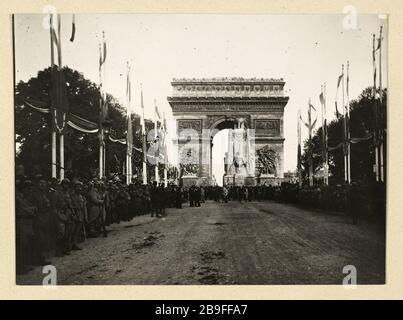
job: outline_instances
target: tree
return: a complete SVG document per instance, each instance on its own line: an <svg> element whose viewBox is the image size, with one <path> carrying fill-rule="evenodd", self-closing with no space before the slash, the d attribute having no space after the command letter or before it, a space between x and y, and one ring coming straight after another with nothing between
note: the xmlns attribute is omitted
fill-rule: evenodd
<svg viewBox="0 0 403 320"><path fill-rule="evenodd" d="M38 72L37 76L30 79L26 82L19 82L15 87L15 131L17 147L16 163L24 165L26 171L33 174L40 173L50 178L51 166L51 122L50 115L40 113L21 103L24 98L39 102L46 107L50 107L50 67ZM65 171L66 177L80 176L89 178L94 176L98 166L98 158L99 142L97 134L84 134L67 126L65 133ZM65 75L67 87L70 112L85 119L97 123L99 122L99 107L100 94L99 87L94 83L88 80L79 72L66 67L62 69ZM126 111L113 96L107 94L108 118L111 124L111 134L118 138L125 138L126 130ZM126 145L106 141L106 172L121 172L126 154ZM133 143L138 149L142 144L139 115L132 115L134 132Z"/></svg>
<svg viewBox="0 0 403 320"><path fill-rule="evenodd" d="M350 101L350 118L349 125L351 138L363 138L369 136L374 130L374 110L373 87L365 88L358 99ZM374 180L373 166L374 162L374 143L373 139L360 141L359 143L351 143L351 179L357 181L367 181ZM329 152L329 167L332 179L336 183L342 183L344 180L344 161L343 148L339 148ZM328 124L328 147L335 147L343 142L343 137L344 119L341 117ZM318 170L322 165L322 126L315 133L312 139L313 161L314 171ZM381 128L386 128L386 118L387 90L384 88L382 105L378 117ZM303 172L303 177L306 178L308 174L308 141L304 141L304 152L302 156ZM378 105L380 100L375 100Z"/></svg>

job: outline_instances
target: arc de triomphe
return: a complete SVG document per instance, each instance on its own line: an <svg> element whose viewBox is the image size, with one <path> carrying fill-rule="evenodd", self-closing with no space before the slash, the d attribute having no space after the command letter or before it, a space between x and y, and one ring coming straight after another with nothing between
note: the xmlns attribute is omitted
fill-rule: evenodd
<svg viewBox="0 0 403 320"><path fill-rule="evenodd" d="M284 142L283 125L284 109L289 99L284 93L284 87L285 83L283 79L229 78L214 78L210 79L173 79L171 83L173 88L173 93L168 99L176 124L176 134L174 141L178 151L178 161L181 168L183 184L196 183L211 183L212 175L211 155L213 137L219 130L231 129L229 136L229 151L226 155L227 160L225 182L229 184L250 184L263 183L268 180L278 180L283 177L283 146ZM240 140L245 143L240 146Z"/></svg>

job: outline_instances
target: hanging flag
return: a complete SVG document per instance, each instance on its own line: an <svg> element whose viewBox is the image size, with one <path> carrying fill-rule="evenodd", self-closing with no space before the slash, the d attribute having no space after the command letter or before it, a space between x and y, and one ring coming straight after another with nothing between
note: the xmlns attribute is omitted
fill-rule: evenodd
<svg viewBox="0 0 403 320"><path fill-rule="evenodd" d="M339 76L337 84L337 91L339 87L342 79L343 79L344 74L343 74Z"/></svg>
<svg viewBox="0 0 403 320"><path fill-rule="evenodd" d="M302 116L300 114L300 119L303 123L308 129L310 128L309 124L303 120Z"/></svg>
<svg viewBox="0 0 403 320"><path fill-rule="evenodd" d="M159 110L156 104L155 106L155 114L159 120L160 118L161 120L161 114L160 116Z"/></svg>
<svg viewBox="0 0 403 320"><path fill-rule="evenodd" d="M107 119L108 113L107 95L104 86L104 79L103 79L105 76L102 71L106 72L105 71L106 51L106 47L105 34L103 31L103 43L102 47L100 42L99 45L99 67L100 89L100 119L101 125Z"/></svg>
<svg viewBox="0 0 403 320"><path fill-rule="evenodd" d="M75 38L76 27L75 24L75 16L73 13L72 20L72 31L70 39L71 42L73 42Z"/></svg>
<svg viewBox="0 0 403 320"><path fill-rule="evenodd" d="M144 110L143 95L142 84L141 86L141 110L142 108L141 113L141 125L143 133L144 135L145 133L145 127Z"/></svg>
<svg viewBox="0 0 403 320"><path fill-rule="evenodd" d="M319 99L322 106L324 103L324 99L323 92L321 92L320 96L319 94Z"/></svg>
<svg viewBox="0 0 403 320"><path fill-rule="evenodd" d="M132 156L133 138L132 123L131 114L131 110L130 106L131 102L131 92L130 71L130 67L131 66L127 65L127 81L126 86L127 106L127 131L126 138L127 148L127 152L128 156Z"/></svg>
<svg viewBox="0 0 403 320"><path fill-rule="evenodd" d="M341 116L341 115L338 110L337 101L335 101L335 106L336 114L336 118L340 118Z"/></svg>
<svg viewBox="0 0 403 320"><path fill-rule="evenodd" d="M337 102L338 96L338 92L340 85L341 82L344 76L344 73L338 77L336 92L335 103L336 118L339 118L341 115L339 111L338 110Z"/></svg>
<svg viewBox="0 0 403 320"><path fill-rule="evenodd" d="M102 64L104 64L106 60L107 54L107 49L105 37L105 33L103 30L103 57Z"/></svg>
<svg viewBox="0 0 403 320"><path fill-rule="evenodd" d="M376 47L375 52L379 50L381 47L381 38L377 38L377 49Z"/></svg>

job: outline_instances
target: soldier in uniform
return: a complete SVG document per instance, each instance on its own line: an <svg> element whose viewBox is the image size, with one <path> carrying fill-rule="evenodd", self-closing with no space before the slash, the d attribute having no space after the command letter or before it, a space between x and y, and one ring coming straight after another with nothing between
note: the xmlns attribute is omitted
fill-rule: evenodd
<svg viewBox="0 0 403 320"><path fill-rule="evenodd" d="M157 183L158 182L154 181L150 190L151 202L151 217L155 216L158 217L159 209L160 202L158 188Z"/></svg>
<svg viewBox="0 0 403 320"><path fill-rule="evenodd" d="M95 182L91 182L89 186L88 199L88 237L96 237L100 234L101 224L102 206L104 201L95 186Z"/></svg>
<svg viewBox="0 0 403 320"><path fill-rule="evenodd" d="M72 250L82 250L78 245L80 235L84 232L85 235L85 223L87 220L87 208L86 201L82 194L83 190L83 184L79 181L75 181L74 186L74 190L71 196L72 203L74 211L73 220L73 229L72 246Z"/></svg>
<svg viewBox="0 0 403 320"><path fill-rule="evenodd" d="M118 186L119 188L117 200L117 211L120 218L118 219L121 221L129 221L129 203L131 199L131 198L128 192L125 187L121 182Z"/></svg>
<svg viewBox="0 0 403 320"><path fill-rule="evenodd" d="M159 197L160 201L159 202L160 204L158 210L159 211L158 214L160 216L165 216L166 214L166 209L168 198L168 194L166 189L165 188L163 183L160 183L158 190Z"/></svg>
<svg viewBox="0 0 403 320"><path fill-rule="evenodd" d="M118 181L113 182L113 180L110 184L109 193L109 211L108 218L110 223L115 223L119 222L119 218L117 210L117 201L119 189L116 183Z"/></svg>
<svg viewBox="0 0 403 320"><path fill-rule="evenodd" d="M31 262L29 257L30 245L34 236L33 219L36 215L36 208L25 199L24 192L26 187L24 179L22 176L16 176L16 189L15 193L16 207L16 270L17 274L24 274L31 270L30 264Z"/></svg>
<svg viewBox="0 0 403 320"><path fill-rule="evenodd" d="M224 185L222 189L222 197L224 202L227 203L228 203L228 197L229 193L228 188Z"/></svg>
<svg viewBox="0 0 403 320"><path fill-rule="evenodd" d="M33 222L34 232L35 236L34 245L34 256L37 263L41 265L46 265L51 263L46 261L46 257L50 252L50 243L49 238L51 208L50 200L48 196L47 187L46 181L42 177L41 175L36 175L36 181L35 186L30 191L27 197L31 203L35 206L37 210L37 214Z"/></svg>
<svg viewBox="0 0 403 320"><path fill-rule="evenodd" d="M182 205L183 193L182 187L178 186L176 187L175 196L176 204L176 208L182 209Z"/></svg>
<svg viewBox="0 0 403 320"><path fill-rule="evenodd" d="M70 254L72 247L72 243L74 228L74 215L73 206L71 198L71 184L70 180L66 178L62 180L61 184L62 202L62 209L66 218L65 225L65 233L63 243L64 254Z"/></svg>
<svg viewBox="0 0 403 320"><path fill-rule="evenodd" d="M66 233L66 229L67 217L65 210L65 200L62 192L56 178L52 178L50 192L51 208L53 216L52 220L54 224L53 227L55 231L55 256L59 257L63 256L65 251L64 245L64 241Z"/></svg>
<svg viewBox="0 0 403 320"><path fill-rule="evenodd" d="M194 193L194 197L195 205L196 207L200 207L201 205L201 191L199 186L195 186Z"/></svg>

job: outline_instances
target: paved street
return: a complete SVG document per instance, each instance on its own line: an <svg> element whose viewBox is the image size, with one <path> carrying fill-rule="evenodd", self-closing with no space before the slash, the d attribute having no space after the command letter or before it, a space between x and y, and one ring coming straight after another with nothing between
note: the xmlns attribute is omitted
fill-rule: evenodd
<svg viewBox="0 0 403 320"><path fill-rule="evenodd" d="M384 235L381 228L369 223L354 225L342 214L319 211L310 211L293 206L271 202L228 203L224 204L209 201L200 208L169 209L167 217L158 219L144 216L136 217L130 222L112 225L107 238L87 239L83 250L61 258L53 258L52 262L58 269L58 284L86 284L90 285L103 284L277 284L341 284L344 276L342 270L344 265L354 265L357 269L358 283L383 283L385 278L384 271ZM30 274L17 277L18 284L41 284L43 275L40 268L36 268Z"/></svg>

